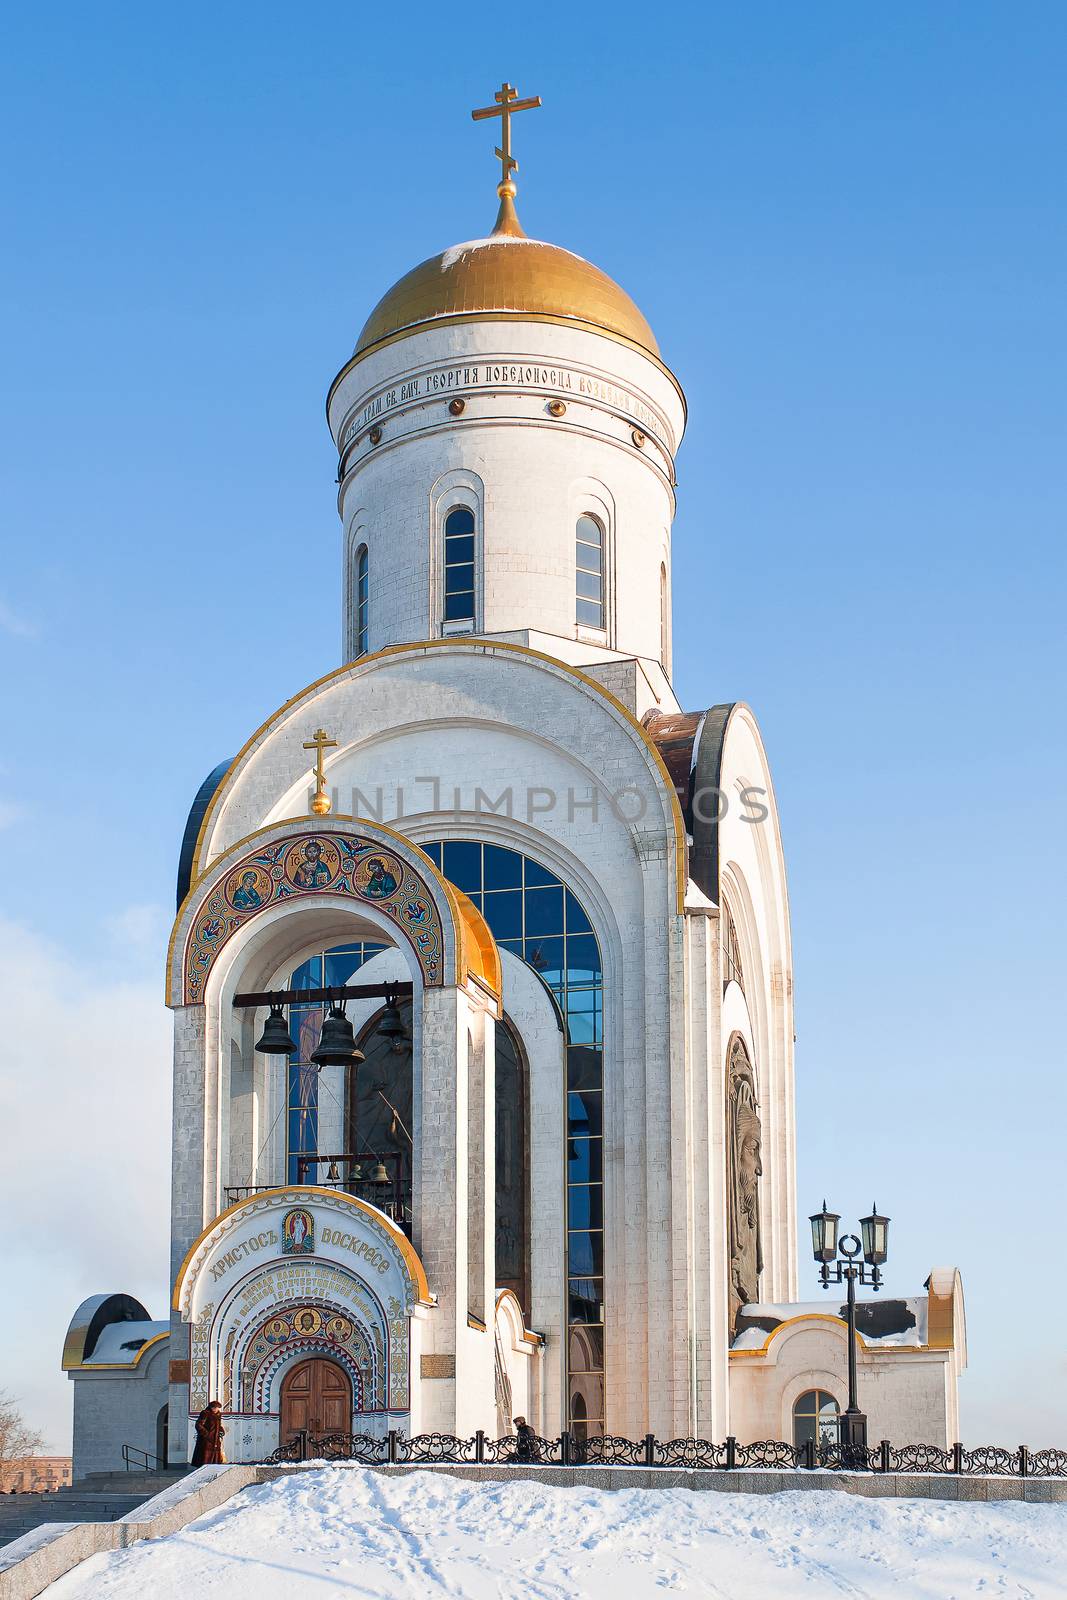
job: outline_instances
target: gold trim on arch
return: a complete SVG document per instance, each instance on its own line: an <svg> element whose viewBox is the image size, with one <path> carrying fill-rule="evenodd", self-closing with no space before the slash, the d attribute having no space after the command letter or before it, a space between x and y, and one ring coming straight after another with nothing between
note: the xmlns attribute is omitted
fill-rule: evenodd
<svg viewBox="0 0 1067 1600"><path fill-rule="evenodd" d="M400 1228L382 1212L359 1198L338 1190L312 1185L285 1185L262 1190L235 1203L219 1214L205 1227L186 1253L176 1275L171 1304L172 1310L179 1312L183 1280L194 1256L215 1229L248 1206L273 1197L291 1196L294 1204L316 1197L342 1201L372 1218L400 1249L416 1287L420 1304L433 1304L424 1267L414 1247Z"/></svg>
<svg viewBox="0 0 1067 1600"><path fill-rule="evenodd" d="M416 853L424 865L424 875L430 875L442 892L451 916L456 941L456 982L460 984L471 971L499 1002L502 990L502 977L499 954L491 933L474 904L454 888L419 845L388 825L344 814L332 814L322 818L309 816L281 819L255 830L230 846L215 859L207 869L195 877L175 917L168 943L166 963L165 1003L170 1007L185 1004L184 965L181 999L175 999L172 976L176 945L182 920L194 897L199 897L204 884L218 881L223 862L246 848L253 841L275 831L308 826L328 834L338 824L353 826L371 833L377 830ZM232 763L222 784L227 782L234 768ZM247 749L247 744L235 760L240 760ZM301 904L315 903L302 900Z"/></svg>
<svg viewBox="0 0 1067 1600"><path fill-rule="evenodd" d="M754 1348L728 1350L729 1359L751 1359L766 1355L772 1341L784 1330L802 1322L832 1322L843 1330L847 1340L847 1325L844 1319L829 1313L809 1312L785 1319L768 1333L762 1346ZM928 1353L932 1347L928 1344L883 1346L878 1340L872 1343L867 1341L861 1331L857 1329L855 1336L858 1346L866 1352L874 1355L904 1352L910 1354Z"/></svg>
<svg viewBox="0 0 1067 1600"><path fill-rule="evenodd" d="M118 1370L129 1371L137 1366L146 1352L160 1342L170 1337L170 1329L166 1329L145 1341L135 1353L132 1360L128 1362L96 1362L83 1360L69 1363L64 1354L62 1371L99 1371ZM108 1327L122 1324L107 1324Z"/></svg>
<svg viewBox="0 0 1067 1600"><path fill-rule="evenodd" d="M497 1291L494 1310L498 1311L503 1300L509 1298L514 1301L519 1313L519 1319L522 1330L522 1341L536 1347L545 1344L543 1336L529 1329L526 1325L526 1320L521 1304L513 1289L503 1288Z"/></svg>
<svg viewBox="0 0 1067 1600"><path fill-rule="evenodd" d="M581 670L548 654L523 645L480 637L447 637L392 645L331 670L293 696L257 728L235 756L214 793L202 819L193 854L189 895L193 893L206 872L199 869L207 830L216 817L227 788L247 755L275 724L300 703L343 675L390 657L437 649L476 649L485 653L496 651L516 654L528 660L545 663L576 679L609 703L643 742L661 776L669 796L675 831L676 897L678 914L683 914L687 875L687 836L679 800L665 762L649 733L627 707L599 682ZM372 827L380 827L411 844L407 837L379 823L366 823ZM271 826L304 819L290 818ZM188 900L188 895L178 913L179 919ZM348 821L363 822L358 818L344 818Z"/></svg>

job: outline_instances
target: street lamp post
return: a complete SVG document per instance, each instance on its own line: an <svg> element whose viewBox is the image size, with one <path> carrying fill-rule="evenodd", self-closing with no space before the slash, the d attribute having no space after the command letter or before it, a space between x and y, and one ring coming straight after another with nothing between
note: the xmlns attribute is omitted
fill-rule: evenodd
<svg viewBox="0 0 1067 1600"><path fill-rule="evenodd" d="M878 1290L882 1283L881 1267L887 1259L888 1218L878 1213L876 1205L860 1223L862 1240L853 1234L838 1236L839 1214L828 1212L825 1200L822 1211L811 1216L814 1259L819 1265L823 1289L845 1282L847 1286L848 1408L840 1420L840 1441L844 1465L867 1466L867 1417L859 1408L857 1398L856 1283Z"/></svg>

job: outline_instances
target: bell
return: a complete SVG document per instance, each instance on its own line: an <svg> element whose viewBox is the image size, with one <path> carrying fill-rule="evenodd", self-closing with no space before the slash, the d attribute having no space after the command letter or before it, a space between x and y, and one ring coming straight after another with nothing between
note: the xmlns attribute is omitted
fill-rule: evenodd
<svg viewBox="0 0 1067 1600"><path fill-rule="evenodd" d="M268 1017L265 1023L262 1035L255 1047L257 1052L273 1055L292 1055L296 1053L297 1047L292 1038L281 1005L271 1005Z"/></svg>
<svg viewBox="0 0 1067 1600"><path fill-rule="evenodd" d="M389 995L386 1001L386 1008L378 1025L379 1035L387 1040L395 1053L400 1054L411 1042L397 1003L396 995Z"/></svg>
<svg viewBox="0 0 1067 1600"><path fill-rule="evenodd" d="M345 1013L343 1005L335 1003L331 1006L323 1024L319 1044L310 1059L316 1066L357 1064L365 1059L362 1053L356 1047L352 1025Z"/></svg>
<svg viewBox="0 0 1067 1600"><path fill-rule="evenodd" d="M378 1186L382 1186L389 1185L392 1181L386 1168L383 1161L379 1160L370 1173L368 1181Z"/></svg>
<svg viewBox="0 0 1067 1600"><path fill-rule="evenodd" d="M364 1181L361 1167L358 1163L350 1166L349 1181L353 1185Z"/></svg>
<svg viewBox="0 0 1067 1600"><path fill-rule="evenodd" d="M327 1182L336 1182L340 1181L340 1176L336 1161L331 1161L327 1173Z"/></svg>

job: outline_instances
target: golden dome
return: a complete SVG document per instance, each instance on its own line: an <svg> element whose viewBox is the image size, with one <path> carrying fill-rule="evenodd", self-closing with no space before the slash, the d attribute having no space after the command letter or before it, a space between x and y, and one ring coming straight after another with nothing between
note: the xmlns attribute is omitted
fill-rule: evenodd
<svg viewBox="0 0 1067 1600"><path fill-rule="evenodd" d="M420 264L399 280L376 305L359 335L354 354L358 356L383 339L439 321L486 316L559 321L620 337L659 357L659 348L650 326L630 297L605 273L582 258L560 247L525 237L513 205L514 184L500 184L501 206L491 237L460 244Z"/></svg>

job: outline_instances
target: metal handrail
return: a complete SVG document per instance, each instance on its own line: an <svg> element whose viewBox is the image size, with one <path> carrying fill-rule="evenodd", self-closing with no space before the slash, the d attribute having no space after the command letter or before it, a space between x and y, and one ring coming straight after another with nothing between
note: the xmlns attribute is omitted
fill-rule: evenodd
<svg viewBox="0 0 1067 1600"><path fill-rule="evenodd" d="M159 1457L152 1453L124 1443L121 1448L123 1460L127 1471L138 1470L148 1471L161 1469L162 1465ZM135 1461L134 1457L141 1458Z"/></svg>

